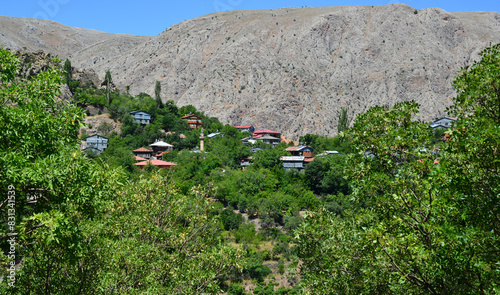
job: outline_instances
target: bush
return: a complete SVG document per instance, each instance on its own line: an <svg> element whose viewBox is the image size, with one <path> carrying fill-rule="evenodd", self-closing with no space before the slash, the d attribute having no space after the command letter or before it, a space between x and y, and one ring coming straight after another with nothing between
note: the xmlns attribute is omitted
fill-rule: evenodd
<svg viewBox="0 0 500 295"><path fill-rule="evenodd" d="M228 295L243 295L245 294L243 286L242 286L238 283L234 283L229 285L227 292Z"/></svg>
<svg viewBox="0 0 500 295"><path fill-rule="evenodd" d="M243 216L240 214L235 214L233 210L229 209L225 209L220 213L221 219L223 225L225 230L229 230L238 229L243 221Z"/></svg>

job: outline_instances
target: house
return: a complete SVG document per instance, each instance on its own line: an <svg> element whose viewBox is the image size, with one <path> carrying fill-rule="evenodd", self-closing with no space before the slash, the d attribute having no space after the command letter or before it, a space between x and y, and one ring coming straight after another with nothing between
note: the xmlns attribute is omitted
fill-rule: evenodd
<svg viewBox="0 0 500 295"><path fill-rule="evenodd" d="M149 145L153 150L154 155L165 152L169 152L173 150L173 145L167 143L163 141L155 141L154 143Z"/></svg>
<svg viewBox="0 0 500 295"><path fill-rule="evenodd" d="M431 123L430 127L434 129L439 128L446 129L450 127L451 127L452 123L456 121L458 119L455 117L443 117Z"/></svg>
<svg viewBox="0 0 500 295"><path fill-rule="evenodd" d="M246 132L244 131L252 133L256 130L255 129L252 125L240 125L238 126L233 126L236 128L241 132Z"/></svg>
<svg viewBox="0 0 500 295"><path fill-rule="evenodd" d="M86 148L88 148L92 147L101 151L101 152L107 148L108 146L108 138L105 137L100 135L94 134L96 135L94 135L87 137L86 142Z"/></svg>
<svg viewBox="0 0 500 295"><path fill-rule="evenodd" d="M291 156L286 156L279 158L283 162L283 166L286 170L295 169L301 171L304 169L307 164L314 160L314 152L312 148L308 146L295 146L291 147L287 147L286 151L290 152Z"/></svg>
<svg viewBox="0 0 500 295"><path fill-rule="evenodd" d="M140 162L133 164L135 165L142 169L145 166L149 164L150 165L152 165L162 169L169 169L173 168L178 165L177 164L160 160L148 160Z"/></svg>
<svg viewBox="0 0 500 295"><path fill-rule="evenodd" d="M255 139L259 141L261 141L265 143L273 146L274 147L280 143L281 141L281 139L279 138L277 138L268 134L265 134L256 138Z"/></svg>
<svg viewBox="0 0 500 295"><path fill-rule="evenodd" d="M189 124L191 129L198 129L201 127L202 123L202 118L196 115L192 114L189 114L182 117L181 118L181 119L186 120L188 124Z"/></svg>
<svg viewBox="0 0 500 295"><path fill-rule="evenodd" d="M144 111L132 111L130 113L134 119L134 122L138 123L142 125L146 125L150 124L151 116L150 114Z"/></svg>
<svg viewBox="0 0 500 295"><path fill-rule="evenodd" d="M303 156L307 158L309 158L313 157L313 150L311 147L307 146L292 146L294 147L289 147L285 150L289 152L290 152L292 156Z"/></svg>
<svg viewBox="0 0 500 295"><path fill-rule="evenodd" d="M298 170L303 170L305 167L305 161L304 163L305 157L303 156L284 156L279 159L283 162L283 167L287 170L295 169Z"/></svg>
<svg viewBox="0 0 500 295"><path fill-rule="evenodd" d="M254 130L252 138L255 139L257 139L262 136L266 135L274 137L280 139L281 142L280 136L281 138L281 133L267 129L260 129L255 131Z"/></svg>
<svg viewBox="0 0 500 295"><path fill-rule="evenodd" d="M241 139L241 140L244 145L252 144L254 144L258 141L257 140L252 138L253 137L248 137Z"/></svg>
<svg viewBox="0 0 500 295"><path fill-rule="evenodd" d="M145 159L150 159L153 155L153 151L150 150L142 147L141 148L134 150L133 153L136 157L140 157Z"/></svg>

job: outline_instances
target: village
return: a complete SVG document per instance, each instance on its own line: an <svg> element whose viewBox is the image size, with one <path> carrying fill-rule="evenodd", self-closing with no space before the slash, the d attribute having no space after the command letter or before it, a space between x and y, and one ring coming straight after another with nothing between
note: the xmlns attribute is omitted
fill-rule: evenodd
<svg viewBox="0 0 500 295"><path fill-rule="evenodd" d="M303 171L308 163L312 162L316 156L338 155L340 153L334 150L326 151L316 155L312 147L299 143L285 139L279 132L264 128L256 130L254 126L250 125L238 125L234 128L241 132L247 132L252 135L241 139L242 144L253 146L258 142L264 143L268 146L274 148L284 140L294 145L286 148L289 155L280 157L284 170L292 170ZM172 162L164 161L163 157L174 150L174 145L168 143L162 140L156 140L149 145L150 148L143 147L130 151L136 161L135 165L140 168L150 165L163 169L171 169L178 165ZM198 147L189 152L198 153L205 153L205 140L224 136L224 134L218 131L205 136L202 126L202 118L194 114L186 114L179 119L186 121L191 129L201 129ZM82 146L82 150L86 152L91 152L98 155L104 151L108 146L109 139L99 134L95 134L86 138L85 142ZM456 121L456 117L442 117L430 123L430 127L435 130L445 130L452 126L452 123ZM150 124L151 119L151 115L144 111L140 110L130 112L130 115L134 118L134 122L144 126ZM252 164L253 156L241 158L241 168L245 169ZM263 150L263 147L252 147L250 150L253 154ZM166 132L162 130L166 135L172 135L171 131ZM180 139L185 138L185 134L180 134ZM442 133L445 137L449 135Z"/></svg>

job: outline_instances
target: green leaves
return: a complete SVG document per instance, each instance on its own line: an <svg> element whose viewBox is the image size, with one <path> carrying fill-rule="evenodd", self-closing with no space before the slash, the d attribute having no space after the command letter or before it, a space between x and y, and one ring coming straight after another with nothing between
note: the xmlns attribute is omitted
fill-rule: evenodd
<svg viewBox="0 0 500 295"><path fill-rule="evenodd" d="M411 102L396 103L392 108L377 106L358 116L347 135L352 139L355 152L349 158L348 168L353 190L352 196L361 208L347 211L344 218L335 218L321 211L306 218L304 225L298 230L299 255L302 259L303 288L307 293L372 294L493 294L498 293L500 240L499 232L500 200L499 150L500 144L500 46L496 45L481 52L482 60L463 70L454 82L458 94L450 110L459 117L449 134L449 140L438 153L433 153L433 132L427 124L414 119L418 111L418 104Z"/></svg>

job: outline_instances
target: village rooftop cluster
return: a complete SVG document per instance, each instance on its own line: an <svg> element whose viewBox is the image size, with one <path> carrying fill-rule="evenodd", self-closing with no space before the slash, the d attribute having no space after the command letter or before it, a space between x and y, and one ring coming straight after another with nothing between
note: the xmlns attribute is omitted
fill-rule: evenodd
<svg viewBox="0 0 500 295"><path fill-rule="evenodd" d="M142 168L148 165L152 165L164 169L171 169L178 165L172 162L162 161L163 155L173 151L174 146L161 140L158 140L148 145L151 149L142 147L132 151L136 161L135 165ZM289 147L285 150L291 155L279 157L284 169L289 170L294 169L299 171L303 171L308 163L312 162L315 156L314 151L310 146L301 145ZM259 141L269 145L275 147L282 142L281 133L273 130L262 128L257 130L251 125L239 125L234 127L241 132L248 132L253 135L242 139L243 144L247 145L249 144L254 145ZM97 134L87 137L83 150L93 152L100 155L108 146L108 138L101 135ZM195 153L205 152L204 145L205 138L202 127L202 118L194 114L188 114L180 118L187 122L191 129L201 129L199 147L192 151ZM430 123L430 127L434 129L448 129L457 119L453 117L444 117ZM151 119L151 115L143 110L129 112L134 117L134 122L144 125L148 125ZM252 163L253 156L241 159L241 166L243 170ZM213 138L219 136L225 136L220 131L206 135L207 138ZM317 156L328 155L333 155L340 154L336 151L326 151ZM253 154L264 149L260 147L255 147L250 150ZM180 138L185 138L184 134L180 134ZM166 136L173 132L165 132Z"/></svg>

